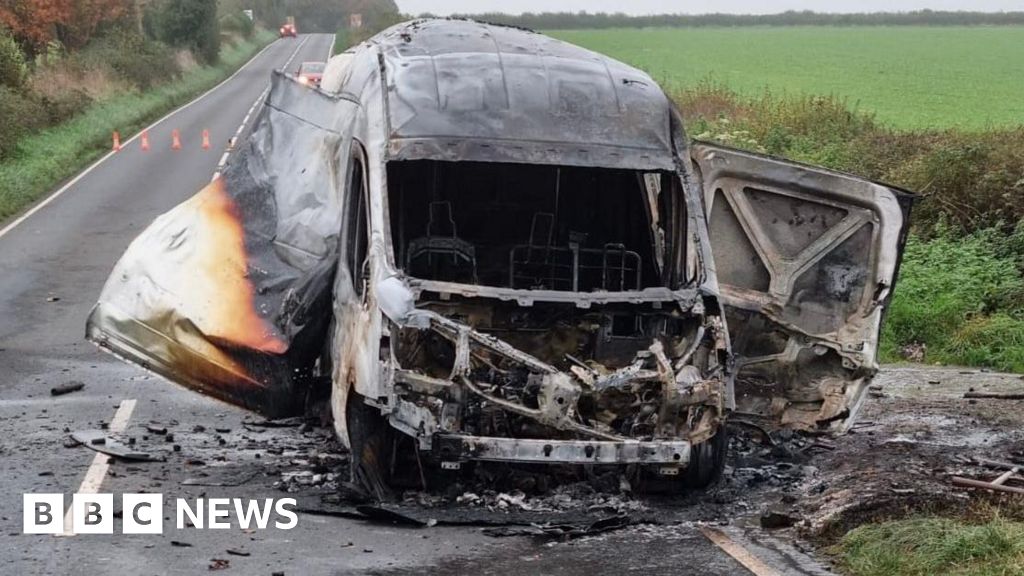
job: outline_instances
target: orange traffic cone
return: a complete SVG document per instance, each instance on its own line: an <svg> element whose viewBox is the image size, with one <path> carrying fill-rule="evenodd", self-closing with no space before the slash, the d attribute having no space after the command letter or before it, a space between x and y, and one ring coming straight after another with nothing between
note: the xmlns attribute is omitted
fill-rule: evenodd
<svg viewBox="0 0 1024 576"><path fill-rule="evenodd" d="M210 142L209 131L205 128L202 133L202 148L205 150L210 148Z"/></svg>
<svg viewBox="0 0 1024 576"><path fill-rule="evenodd" d="M180 150L181 146L179 130L174 128L172 131L172 147L171 145L172 150Z"/></svg>
<svg viewBox="0 0 1024 576"><path fill-rule="evenodd" d="M113 141L112 150L116 152L121 149L121 145L119 133L115 130L113 133Z"/></svg>
<svg viewBox="0 0 1024 576"><path fill-rule="evenodd" d="M147 151L150 149L150 145L148 135L148 131L143 130L141 134L141 151Z"/></svg>

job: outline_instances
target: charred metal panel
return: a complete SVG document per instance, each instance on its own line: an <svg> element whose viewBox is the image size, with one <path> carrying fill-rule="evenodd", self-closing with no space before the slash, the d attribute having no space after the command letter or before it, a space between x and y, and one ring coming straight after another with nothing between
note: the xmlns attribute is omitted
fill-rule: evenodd
<svg viewBox="0 0 1024 576"><path fill-rule="evenodd" d="M691 148L692 159L700 176L709 216L709 235L738 367L736 395L738 410L801 429L844 428L853 418L877 366L876 354L881 321L892 290L909 221L910 195L904 191L844 174L699 142Z"/></svg>
<svg viewBox="0 0 1024 576"><path fill-rule="evenodd" d="M309 365L323 350L332 281L335 272L342 191L338 189L339 149L344 139L334 128L351 121L355 104L302 88L287 78L277 74L267 107L261 113L253 136L223 175L190 199L158 218L133 242L114 269L87 323L87 337L105 348L181 384L273 417L290 414L301 408Z"/></svg>
<svg viewBox="0 0 1024 576"><path fill-rule="evenodd" d="M436 439L437 445L436 450L444 457L450 454L455 461L461 457L476 460L533 463L616 464L666 464L684 466L689 462L690 443L686 441L663 441L655 442L633 441L619 442L588 440L565 441L533 439L491 438L439 434Z"/></svg>

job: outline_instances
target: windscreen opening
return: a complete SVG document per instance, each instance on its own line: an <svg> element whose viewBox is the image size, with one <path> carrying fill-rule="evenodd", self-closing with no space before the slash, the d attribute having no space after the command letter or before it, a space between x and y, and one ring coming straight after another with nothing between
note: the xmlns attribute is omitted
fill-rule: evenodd
<svg viewBox="0 0 1024 576"><path fill-rule="evenodd" d="M511 288L569 291L627 291L663 285L668 219L659 217L669 200L662 190L670 190L668 174L611 169L472 162L419 160L388 163L389 211L396 263L410 275L422 279Z"/></svg>

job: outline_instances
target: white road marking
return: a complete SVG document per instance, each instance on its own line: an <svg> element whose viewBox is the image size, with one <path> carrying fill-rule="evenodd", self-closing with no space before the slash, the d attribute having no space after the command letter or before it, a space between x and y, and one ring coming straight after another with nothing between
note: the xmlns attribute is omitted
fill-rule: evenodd
<svg viewBox="0 0 1024 576"><path fill-rule="evenodd" d="M63 194L93 170L117 152L111 150L86 168L58 190L34 206L21 216L0 230L0 239L23 222ZM237 70L230 76L215 86L184 105L175 109L140 131L122 143L122 147L126 146L137 138L143 133L154 128L172 116L188 108L201 100L231 80L251 64L268 49L278 41L275 41L265 47Z"/></svg>
<svg viewBox="0 0 1024 576"><path fill-rule="evenodd" d="M84 494L94 494L98 492L108 471L111 457L105 454L97 452L79 488L75 493ZM113 433L124 432L136 404L136 399L126 399L121 402L108 427L109 431ZM63 536L73 536L72 511L70 507L65 515Z"/></svg>
<svg viewBox="0 0 1024 576"><path fill-rule="evenodd" d="M329 61L333 53L334 46L336 42L336 34L332 34L331 41L328 47L327 55L325 61Z"/></svg>
<svg viewBox="0 0 1024 576"><path fill-rule="evenodd" d="M296 48L289 58L281 69L286 71L288 67L294 59L298 52L304 44L312 37L308 35L303 38L303 39Z"/></svg>
<svg viewBox="0 0 1024 576"><path fill-rule="evenodd" d="M270 89L269 85L257 98L250 107L234 135L229 141L229 145L227 150L223 154L219 160L215 171L211 178L211 182L219 178L223 169L226 165L231 153L235 149L235 144L245 128L252 114L260 103L264 100Z"/></svg>
<svg viewBox="0 0 1024 576"><path fill-rule="evenodd" d="M779 572L767 565L720 530L707 526L699 526L701 533L717 546L742 565L750 572L756 576L782 576Z"/></svg>

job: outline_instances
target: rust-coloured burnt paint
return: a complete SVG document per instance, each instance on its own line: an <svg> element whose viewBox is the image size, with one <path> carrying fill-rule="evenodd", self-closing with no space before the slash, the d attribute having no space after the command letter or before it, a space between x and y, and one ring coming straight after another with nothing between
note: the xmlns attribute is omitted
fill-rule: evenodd
<svg viewBox="0 0 1024 576"><path fill-rule="evenodd" d="M196 245L203 249L194 256L195 269L188 286L186 300L201 307L194 319L201 324L204 332L211 339L237 346L268 353L285 353L288 344L276 334L272 325L260 316L255 308L254 288L247 274L247 259L244 240L244 230L236 204L226 190L223 178L212 182L188 202L196 202Z"/></svg>

